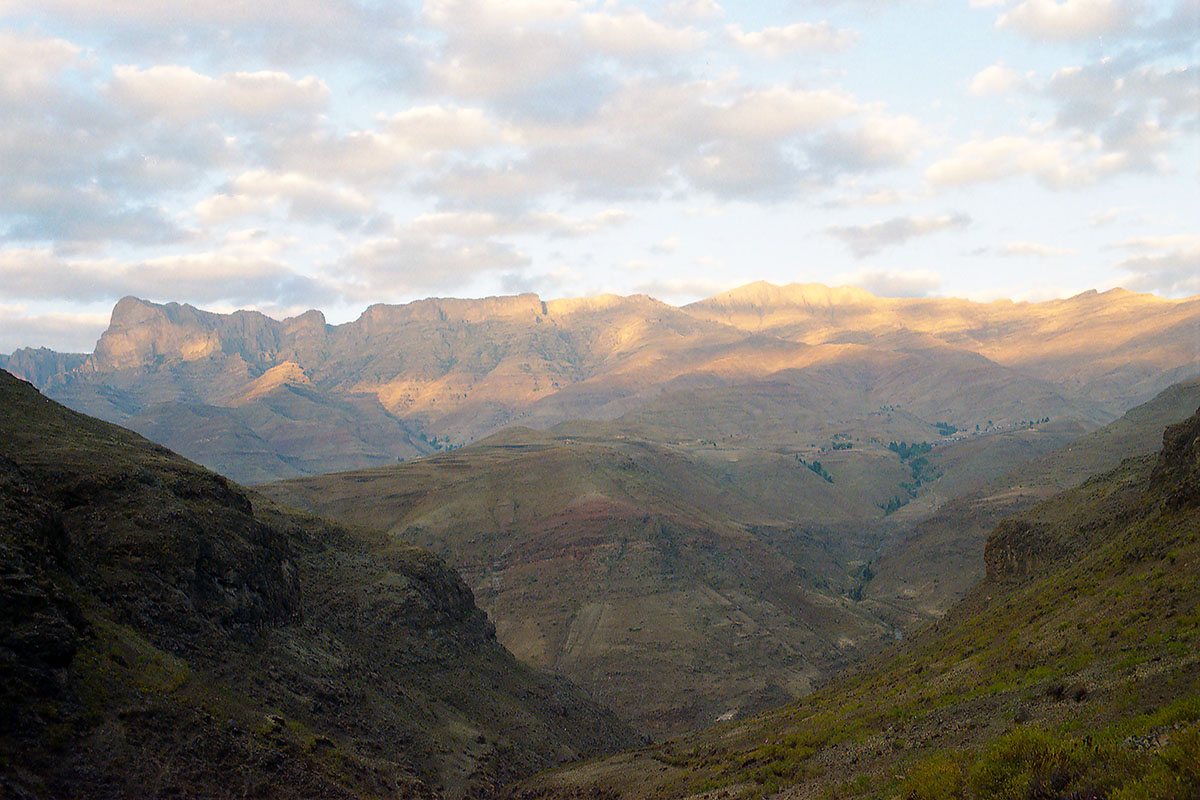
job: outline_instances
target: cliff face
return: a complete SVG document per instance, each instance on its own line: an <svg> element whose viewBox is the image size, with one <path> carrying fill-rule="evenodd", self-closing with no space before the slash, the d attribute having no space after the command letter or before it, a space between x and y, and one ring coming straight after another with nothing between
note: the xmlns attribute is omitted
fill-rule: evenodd
<svg viewBox="0 0 1200 800"><path fill-rule="evenodd" d="M564 760L637 743L627 728L572 687L524 668L496 643L493 627L458 574L432 555L381 535L351 531L287 512L129 432L66 410L7 374L0 373L0 664L0 757L6 765L0 795L27 797L139 797L157 793L211 797L465 796Z"/></svg>

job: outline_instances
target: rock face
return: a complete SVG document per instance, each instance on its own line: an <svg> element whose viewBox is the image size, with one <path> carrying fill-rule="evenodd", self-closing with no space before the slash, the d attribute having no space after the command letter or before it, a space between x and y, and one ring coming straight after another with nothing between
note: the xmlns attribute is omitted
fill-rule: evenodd
<svg viewBox="0 0 1200 800"><path fill-rule="evenodd" d="M1163 438L1163 448L1152 478L1156 485L1161 486L1166 495L1167 503L1174 507L1200 508L1200 413L1190 419L1166 429Z"/></svg>
<svg viewBox="0 0 1200 800"><path fill-rule="evenodd" d="M859 290L757 284L678 309L644 296L545 301L533 294L475 300L428 299L401 306L373 305L353 322L331 327L316 310L280 322L253 311L216 315L185 306L124 298L115 307L111 324L83 365L74 357L9 360L52 396L70 406L143 432L236 479L257 481L391 463L474 441L514 423L543 428L571 419L619 420L652 438L677 442L730 437L754 448L807 445L841 432L884 442L928 438L931 424L945 420L965 431L1050 417L1101 425L1172 383L1200 372L1194 343L1200 300L1171 301L1117 290L1038 304L882 299ZM308 383L261 381L273 370L290 362ZM898 409L908 424L880 425L882 407Z"/></svg>
<svg viewBox="0 0 1200 800"><path fill-rule="evenodd" d="M626 726L568 684L542 676L514 660L495 640L494 628L459 575L431 554L379 534L351 531L277 509L272 504L130 432L66 410L8 374L0 373L0 676L0 795L16 797L141 797L159 795L223 797L477 796L504 782L563 761L638 743Z"/></svg>

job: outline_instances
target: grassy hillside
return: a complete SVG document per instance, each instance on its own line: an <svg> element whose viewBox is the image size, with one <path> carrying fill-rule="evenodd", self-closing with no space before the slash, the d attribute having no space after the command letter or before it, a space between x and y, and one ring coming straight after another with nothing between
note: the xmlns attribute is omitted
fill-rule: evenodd
<svg viewBox="0 0 1200 800"><path fill-rule="evenodd" d="M495 641L494 629L459 576L434 556L378 533L343 528L284 510L128 431L66 410L6 373L0 373L0 766L0 797L465 797L550 765L638 741L615 717L560 680L544 677L517 661Z"/></svg>
<svg viewBox="0 0 1200 800"><path fill-rule="evenodd" d="M513 798L619 798L722 797L971 799L1085 798L1184 800L1200 796L1200 478L1200 414L1166 430L1160 455L1132 459L997 526L987 541L984 578L947 616L872 665L843 677L804 700L758 718L531 779L508 794Z"/></svg>

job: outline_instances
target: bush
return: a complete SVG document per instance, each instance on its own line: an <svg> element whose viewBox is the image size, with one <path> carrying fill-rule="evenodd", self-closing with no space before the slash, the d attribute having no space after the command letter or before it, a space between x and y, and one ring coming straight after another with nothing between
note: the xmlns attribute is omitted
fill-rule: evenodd
<svg viewBox="0 0 1200 800"><path fill-rule="evenodd" d="M901 796L906 800L957 800L964 797L965 784L962 766L954 755L938 754L915 766L912 772L903 785Z"/></svg>
<svg viewBox="0 0 1200 800"><path fill-rule="evenodd" d="M982 755L972 771L969 782L972 792L982 800L1039 800L1058 796L1071 782L1078 770L1071 745L1055 735L1035 729L1018 729L991 744Z"/></svg>

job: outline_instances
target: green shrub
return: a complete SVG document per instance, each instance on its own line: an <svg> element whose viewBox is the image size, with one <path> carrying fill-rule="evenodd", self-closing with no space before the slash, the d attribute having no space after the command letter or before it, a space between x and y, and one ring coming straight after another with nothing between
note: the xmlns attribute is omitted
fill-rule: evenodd
<svg viewBox="0 0 1200 800"><path fill-rule="evenodd" d="M981 756L971 773L969 783L974 794L981 800L1036 800L1057 796L1072 780L1078 770L1071 745L1060 737L1044 731L1021 728L993 742Z"/></svg>
<svg viewBox="0 0 1200 800"><path fill-rule="evenodd" d="M965 786L962 765L954 754L939 753L916 765L902 787L902 797L906 800L957 800L963 797Z"/></svg>

